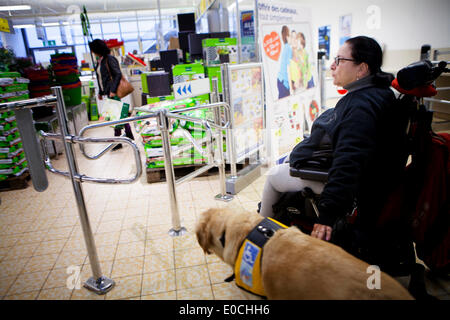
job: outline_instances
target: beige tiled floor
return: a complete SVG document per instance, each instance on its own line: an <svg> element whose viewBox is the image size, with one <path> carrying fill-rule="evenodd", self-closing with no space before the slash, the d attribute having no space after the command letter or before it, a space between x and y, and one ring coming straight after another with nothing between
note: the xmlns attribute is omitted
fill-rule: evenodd
<svg viewBox="0 0 450 320"><path fill-rule="evenodd" d="M145 173L136 184L118 185L83 184L84 196L103 274L116 280L116 287L105 295L99 296L83 288L68 289L68 284L77 284L77 269L82 283L92 275L71 183L68 179L48 172L49 188L40 194L30 186L26 189L0 193L0 299L140 299L144 300L163 299L260 299L234 286L234 282L227 283L223 280L232 274L232 269L213 255L205 255L199 246L193 233L194 226L199 213L210 207L222 207L226 206L256 210L266 177L261 177L245 189L228 204L214 200L214 195L219 192L218 175L198 178L177 187L181 221L188 233L179 237L169 237L168 232L171 227L171 219L167 188L165 183L147 184ZM84 158L78 152L77 160L81 172L88 175L104 177L128 177L133 171L131 152L126 147L118 151L109 153L99 160L91 161ZM436 283L430 291L440 297L448 299L449 288ZM67 165L63 154L53 163L59 170L66 170Z"/></svg>

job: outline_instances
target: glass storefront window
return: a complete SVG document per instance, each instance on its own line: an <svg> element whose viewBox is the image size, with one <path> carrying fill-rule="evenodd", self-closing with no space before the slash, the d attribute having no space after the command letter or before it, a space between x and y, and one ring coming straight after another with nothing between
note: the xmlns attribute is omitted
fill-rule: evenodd
<svg viewBox="0 0 450 320"><path fill-rule="evenodd" d="M147 11L127 12L120 12L114 15L108 14L95 14L89 15L90 21L90 29L93 39L117 39L124 42L125 52L132 52L136 50L140 53L155 53L157 46L157 28L159 21L159 17L156 10L145 10ZM87 40L83 34L80 21L73 21L71 25L64 26L67 40L67 45L74 45L77 58L79 62L85 59L85 54L89 54L89 49L87 45ZM166 50L171 37L177 37L177 32L176 13L172 11L166 15L162 9L161 25L163 40L163 45L162 50ZM55 40L57 46L65 45L62 41L59 26L47 26L45 29L48 40ZM42 40L37 39L35 28L26 28L29 48L44 47ZM39 53L39 59L43 61L46 59L44 53ZM141 39L143 52L140 51L138 39Z"/></svg>
<svg viewBox="0 0 450 320"><path fill-rule="evenodd" d="M37 39L36 30L33 26L33 28L25 28L28 41L28 45L30 48L37 47L42 47L43 45L42 40Z"/></svg>
<svg viewBox="0 0 450 320"><path fill-rule="evenodd" d="M51 40L55 41L56 46L59 46L64 45L61 40L61 35L60 31L59 26L54 26L56 27L46 27L47 40Z"/></svg>

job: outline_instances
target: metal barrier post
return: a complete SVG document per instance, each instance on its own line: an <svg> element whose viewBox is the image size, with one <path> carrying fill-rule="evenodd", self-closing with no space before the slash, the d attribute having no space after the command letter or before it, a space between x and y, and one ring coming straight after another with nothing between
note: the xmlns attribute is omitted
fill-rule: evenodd
<svg viewBox="0 0 450 320"><path fill-rule="evenodd" d="M65 106L61 87L52 87L53 94L57 97L57 103L56 112L61 129L62 142L66 153L69 173L71 179L79 214L81 224L92 270L93 276L88 279L84 285L88 289L100 294L105 294L113 288L115 284L113 280L103 276L101 270L96 249L95 242L88 216L84 199L83 193L80 182L75 180L75 178L78 174L78 168L76 163L72 146L64 137L69 136Z"/></svg>
<svg viewBox="0 0 450 320"><path fill-rule="evenodd" d="M169 138L169 120L166 115L167 110L161 110L157 119L158 124L161 134L163 151L164 153L164 165L166 177L166 182L168 187L169 195L169 199L171 208L172 218L172 229L169 230L169 234L172 236L179 236L184 234L188 231L183 227L181 225L176 195L175 182L175 177L172 160L170 139Z"/></svg>
<svg viewBox="0 0 450 320"><path fill-rule="evenodd" d="M225 164L223 152L223 137L222 130L216 129L218 133L216 135L216 149L219 156L218 162L217 164L219 172L220 190L220 194L216 195L214 199L228 202L232 200L233 196L226 193L226 187ZM218 81L217 77L212 79L213 94L211 95L212 99L212 103L218 102L219 92L218 85ZM219 108L214 108L214 120L216 125L221 126L221 112Z"/></svg>
<svg viewBox="0 0 450 320"><path fill-rule="evenodd" d="M232 132L233 128L233 113L231 110L230 114L230 118L225 120L231 124L228 130L227 128L226 134L228 161L230 164L231 178L237 178L237 174L236 159L235 151L234 140ZM226 103L231 106L231 101L229 89L230 84L229 81L229 63L225 63L221 65L222 84L223 96Z"/></svg>
<svg viewBox="0 0 450 320"><path fill-rule="evenodd" d="M326 100L325 81L325 73L326 67L325 69L326 50L322 49L318 51L318 74L320 85L320 109L324 110L324 105Z"/></svg>

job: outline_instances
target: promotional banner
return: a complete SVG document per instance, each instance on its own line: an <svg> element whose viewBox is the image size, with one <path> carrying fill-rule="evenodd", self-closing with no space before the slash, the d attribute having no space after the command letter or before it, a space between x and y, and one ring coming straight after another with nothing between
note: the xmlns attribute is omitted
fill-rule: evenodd
<svg viewBox="0 0 450 320"><path fill-rule="evenodd" d="M271 1L258 1L259 30L262 59L264 70L266 101L266 130L268 158L272 165L289 154L293 147L303 139L304 131L309 129L319 112L318 97L317 61L311 29L311 9L294 5Z"/></svg>
<svg viewBox="0 0 450 320"><path fill-rule="evenodd" d="M322 49L326 51L326 59L329 59L330 55L330 35L331 27L332 26L329 25L325 26L319 27L318 31L319 43L319 49Z"/></svg>
<svg viewBox="0 0 450 320"><path fill-rule="evenodd" d="M244 63L254 61L255 57L256 57L255 52L255 41L254 10L249 10L247 11L241 11L240 25L241 35L241 62Z"/></svg>
<svg viewBox="0 0 450 320"><path fill-rule="evenodd" d="M264 144L263 129L263 119L264 115L263 102L262 77L262 67L260 63L258 66L248 67L240 67L230 66L230 104L232 108L234 139L236 158L238 164L247 156L257 151Z"/></svg>

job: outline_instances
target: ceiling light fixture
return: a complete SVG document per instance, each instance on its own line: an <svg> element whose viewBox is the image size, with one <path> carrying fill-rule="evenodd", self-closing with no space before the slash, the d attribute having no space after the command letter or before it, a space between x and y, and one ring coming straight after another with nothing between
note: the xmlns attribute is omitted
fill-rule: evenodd
<svg viewBox="0 0 450 320"><path fill-rule="evenodd" d="M0 6L0 11L10 11L27 10L31 10L31 6L29 5L14 5L10 6Z"/></svg>
<svg viewBox="0 0 450 320"><path fill-rule="evenodd" d="M18 28L16 29L25 28L31 28L35 26L36 25L30 24L25 24L21 25L14 25L13 28Z"/></svg>

